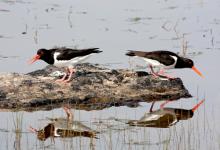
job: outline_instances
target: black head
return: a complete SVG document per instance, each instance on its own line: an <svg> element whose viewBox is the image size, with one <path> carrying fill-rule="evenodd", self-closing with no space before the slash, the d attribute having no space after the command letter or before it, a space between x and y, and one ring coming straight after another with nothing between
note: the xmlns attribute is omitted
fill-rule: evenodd
<svg viewBox="0 0 220 150"><path fill-rule="evenodd" d="M182 59L184 63L183 64L183 68L192 68L194 66L194 62L190 59L186 58L182 58Z"/></svg>
<svg viewBox="0 0 220 150"><path fill-rule="evenodd" d="M40 60L41 58L42 57L46 54L48 50L44 49L40 49L36 52L38 53L36 54L40 56Z"/></svg>
<svg viewBox="0 0 220 150"><path fill-rule="evenodd" d="M38 59L40 59L48 63L49 64L53 64L54 61L53 60L52 51L45 49L40 49L37 51L37 55L41 57Z"/></svg>
<svg viewBox="0 0 220 150"><path fill-rule="evenodd" d="M202 73L194 66L194 63L191 59L180 57L177 61L175 68L190 68L196 72L199 76L203 77Z"/></svg>
<svg viewBox="0 0 220 150"><path fill-rule="evenodd" d="M49 64L53 64L54 63L53 54L52 56L53 51L45 49L40 49L36 52L38 53L28 62L31 64L40 59L48 63Z"/></svg>
<svg viewBox="0 0 220 150"><path fill-rule="evenodd" d="M53 124L48 124L47 126L37 132L37 136L39 140L44 141L49 137L52 136L54 136L54 132L55 128Z"/></svg>
<svg viewBox="0 0 220 150"><path fill-rule="evenodd" d="M174 110L178 120L185 120L189 119L193 117L194 113L192 110L180 109L176 109Z"/></svg>

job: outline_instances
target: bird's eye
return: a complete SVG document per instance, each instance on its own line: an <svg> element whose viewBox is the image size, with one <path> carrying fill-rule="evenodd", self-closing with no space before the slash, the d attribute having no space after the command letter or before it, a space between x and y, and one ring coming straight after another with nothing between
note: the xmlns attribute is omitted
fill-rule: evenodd
<svg viewBox="0 0 220 150"><path fill-rule="evenodd" d="M37 54L41 56L45 53L43 51L39 51Z"/></svg>

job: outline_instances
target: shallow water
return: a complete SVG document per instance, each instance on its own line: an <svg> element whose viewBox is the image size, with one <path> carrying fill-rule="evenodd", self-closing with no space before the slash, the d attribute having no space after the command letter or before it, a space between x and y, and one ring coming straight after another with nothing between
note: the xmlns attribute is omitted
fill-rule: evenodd
<svg viewBox="0 0 220 150"><path fill-rule="evenodd" d="M172 75L181 77L186 87L194 97L189 99L183 99L166 105L170 107L176 107L189 109L200 100L206 98L205 104L200 107L195 113L194 117L186 121L181 121L174 126L168 129L129 127L122 123L111 120L111 117L126 119L139 119L145 112L149 110L150 105L146 103L141 103L141 106L136 108L120 107L114 107L98 111L94 110L89 112L81 110L73 110L75 119L81 121L92 128L104 132L98 135L99 139L94 140L95 147L90 145L90 139L82 137L65 139L56 138L55 141L49 139L44 142L39 141L34 134L27 131L30 125L36 128L43 128L45 117L62 117L64 114L62 109L56 109L48 112L40 111L31 113L25 112L1 112L0 139L1 149L90 149L189 149L219 149L220 141L220 131L218 127L220 120L218 116L219 112L219 103L220 94L218 94L220 87L218 79L218 70L217 65L219 62L218 58L220 54L220 29L218 28L220 21L218 14L220 2L216 0L206 1L202 0L192 1L188 1L160 0L152 2L127 0L115 1L117 0L107 1L99 0L89 1L53 0L41 1L27 0L23 1L19 0L2 0L0 3L0 17L1 21L0 36L0 66L1 72L19 72L24 73L47 66L44 62L40 61L31 66L27 64L27 60L35 54L38 48L50 48L56 46L64 46L81 48L94 47L98 47L105 52L101 54L95 55L87 60L90 62L102 64L105 66L113 68L130 68L136 64L143 65L142 61L129 60L124 54L127 49L150 50L166 49L176 52L181 52L183 45L187 45L187 55L193 59L196 65L204 75L204 79L198 76L191 70L187 69L170 71ZM16 127L22 129L22 134L13 132ZM200 55L189 55L194 52ZM155 109L159 107L159 102L155 107ZM22 124L18 122L22 119ZM128 65L130 61L132 65ZM96 124L101 121L101 124Z"/></svg>

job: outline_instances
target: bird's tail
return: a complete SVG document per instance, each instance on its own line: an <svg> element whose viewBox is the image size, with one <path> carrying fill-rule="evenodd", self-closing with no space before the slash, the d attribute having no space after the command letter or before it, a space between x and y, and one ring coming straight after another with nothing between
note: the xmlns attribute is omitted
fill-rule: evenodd
<svg viewBox="0 0 220 150"><path fill-rule="evenodd" d="M134 51L130 50L127 51L130 51L125 54L128 56L136 56Z"/></svg>
<svg viewBox="0 0 220 150"><path fill-rule="evenodd" d="M99 53L103 52L98 49L100 48L88 48L90 49L86 49L92 52L93 53Z"/></svg>

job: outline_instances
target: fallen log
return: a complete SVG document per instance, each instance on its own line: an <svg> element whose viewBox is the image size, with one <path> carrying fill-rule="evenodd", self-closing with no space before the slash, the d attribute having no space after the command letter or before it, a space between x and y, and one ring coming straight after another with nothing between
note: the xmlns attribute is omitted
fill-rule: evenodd
<svg viewBox="0 0 220 150"><path fill-rule="evenodd" d="M39 70L25 74L11 73L4 73L0 74L0 109L9 109L13 111L18 111L22 110L26 111L41 110L49 110L68 104L77 109L91 110L98 109L102 109L113 106L122 106L124 105L132 107L137 107L139 102L148 102L166 100L177 100L181 98L185 98L192 97L184 86L180 78L169 80L161 80L150 75L146 72L134 72L130 70L120 69L116 70L110 69L86 63L84 64L80 64L76 66L77 70L71 82L66 84L62 83L56 83L55 80L62 74L54 71L63 71L63 69L52 66L48 66L41 70Z"/></svg>

